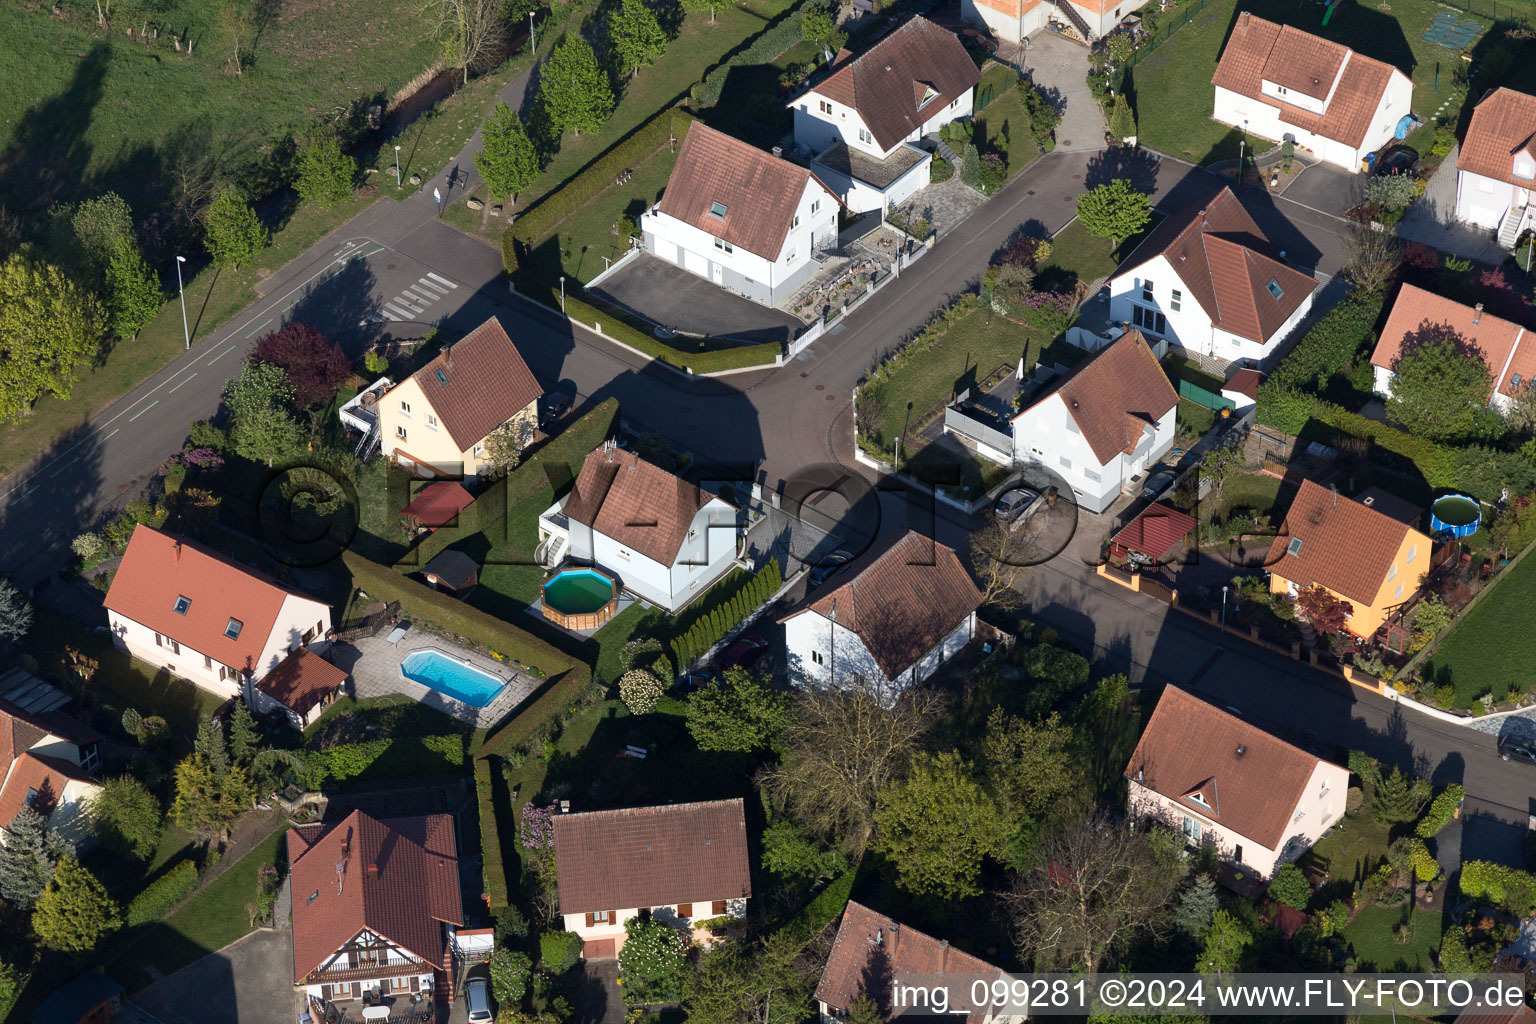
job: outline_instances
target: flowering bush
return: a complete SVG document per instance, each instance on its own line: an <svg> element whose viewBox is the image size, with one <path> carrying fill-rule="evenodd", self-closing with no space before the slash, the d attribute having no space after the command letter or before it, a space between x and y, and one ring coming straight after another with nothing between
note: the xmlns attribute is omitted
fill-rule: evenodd
<svg viewBox="0 0 1536 1024"><path fill-rule="evenodd" d="M633 1004L664 1002L680 999L688 966L682 933L653 919L632 918L625 925L627 937L619 956L620 981L624 989L626 1003Z"/></svg>
<svg viewBox="0 0 1536 1024"><path fill-rule="evenodd" d="M188 469L205 470L220 467L226 462L214 449L207 447L192 447L173 454L166 459L158 471L161 476L171 475L179 469L184 474Z"/></svg>
<svg viewBox="0 0 1536 1024"><path fill-rule="evenodd" d="M1057 292L1037 292L1023 299L1018 306L1018 311L1030 325L1054 338L1063 333L1077 321L1079 311L1071 295Z"/></svg>
<svg viewBox="0 0 1536 1024"><path fill-rule="evenodd" d="M665 687L658 678L650 672L643 669L632 669L623 674L619 681L620 696L626 706L632 714L639 715L647 714L654 710Z"/></svg>
<svg viewBox="0 0 1536 1024"><path fill-rule="evenodd" d="M536 851L553 849L554 839L552 817L555 804L541 808L530 802L524 805L521 816L520 841L525 848Z"/></svg>
<svg viewBox="0 0 1536 1024"><path fill-rule="evenodd" d="M986 195L992 195L1001 187L1006 178L1006 166L1001 155L994 152L989 152L981 156L981 161L979 177L979 189Z"/></svg>

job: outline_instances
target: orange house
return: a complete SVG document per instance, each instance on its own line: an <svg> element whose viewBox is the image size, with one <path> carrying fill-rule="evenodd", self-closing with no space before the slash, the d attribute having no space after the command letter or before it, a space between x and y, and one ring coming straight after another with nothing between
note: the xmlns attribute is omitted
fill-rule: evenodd
<svg viewBox="0 0 1536 1024"><path fill-rule="evenodd" d="M1354 606L1348 629L1359 637L1371 637L1392 611L1414 597L1430 567L1431 538L1416 527L1421 511L1373 487L1353 500L1309 480L1304 481L1268 554L1271 592L1295 594L1315 584Z"/></svg>

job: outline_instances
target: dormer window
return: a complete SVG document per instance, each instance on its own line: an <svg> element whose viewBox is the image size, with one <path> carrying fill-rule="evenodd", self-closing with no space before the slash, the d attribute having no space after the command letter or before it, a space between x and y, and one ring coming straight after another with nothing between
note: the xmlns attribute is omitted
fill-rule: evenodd
<svg viewBox="0 0 1536 1024"><path fill-rule="evenodd" d="M930 85L923 84L923 92L918 105L919 110L923 109L926 105L934 100L938 95L937 91Z"/></svg>
<svg viewBox="0 0 1536 1024"><path fill-rule="evenodd" d="M1188 795L1187 799L1196 804L1202 807L1209 808L1209 805L1201 792L1197 791Z"/></svg>
<svg viewBox="0 0 1536 1024"><path fill-rule="evenodd" d="M243 627L243 622L235 618L230 618L224 632L225 636L230 639L238 639Z"/></svg>
<svg viewBox="0 0 1536 1024"><path fill-rule="evenodd" d="M1522 383L1522 378L1520 374L1516 373L1511 377L1510 387L1511 391L1518 391Z"/></svg>
<svg viewBox="0 0 1536 1024"><path fill-rule="evenodd" d="M727 204L716 201L711 203L710 211L709 212L712 217L723 220L727 213L728 209Z"/></svg>
<svg viewBox="0 0 1536 1024"><path fill-rule="evenodd" d="M1283 291L1276 278L1271 278L1266 286L1269 293L1277 300L1283 296Z"/></svg>
<svg viewBox="0 0 1536 1024"><path fill-rule="evenodd" d="M184 616L186 615L190 607L190 599L183 595L178 595L174 604L173 609L175 613Z"/></svg>
<svg viewBox="0 0 1536 1024"><path fill-rule="evenodd" d="M1302 538L1296 537L1292 537L1287 546L1287 554L1292 555L1299 555L1303 542Z"/></svg>

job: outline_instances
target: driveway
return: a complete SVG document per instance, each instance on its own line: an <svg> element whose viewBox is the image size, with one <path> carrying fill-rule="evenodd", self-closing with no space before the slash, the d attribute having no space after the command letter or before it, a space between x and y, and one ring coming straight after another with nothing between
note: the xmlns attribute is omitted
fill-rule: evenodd
<svg viewBox="0 0 1536 1024"><path fill-rule="evenodd" d="M585 962L578 967L583 976L575 1001L573 1024L621 1024L625 1019L625 1010L618 982L618 965L616 959L592 962Z"/></svg>
<svg viewBox="0 0 1536 1024"><path fill-rule="evenodd" d="M773 307L764 306L724 290L708 280L645 252L590 291L607 301L671 329L688 334L735 338L756 343L773 341L788 342L802 325L798 319Z"/></svg>
<svg viewBox="0 0 1536 1024"><path fill-rule="evenodd" d="M1283 198L1287 201L1297 203L1315 211L1341 218L1347 210L1362 200L1367 176L1349 171L1331 164L1318 163L1307 167L1284 189Z"/></svg>
<svg viewBox="0 0 1536 1024"><path fill-rule="evenodd" d="M292 1024L301 1005L301 996L292 986L293 950L290 931L286 929L260 929L141 990L131 1000L165 1024L200 1024L214 1017L238 1021L242 1024Z"/></svg>
<svg viewBox="0 0 1536 1024"><path fill-rule="evenodd" d="M1399 237L1425 243L1440 250L1494 265L1501 263L1505 254L1495 240L1491 231L1457 222L1454 218L1456 195L1456 164L1460 150L1458 146L1449 153L1429 180L1424 195L1411 206L1397 230Z"/></svg>
<svg viewBox="0 0 1536 1024"><path fill-rule="evenodd" d="M1041 30L1028 38L1026 47L1021 54L1024 69L1035 83L1045 91L1063 116L1055 135L1058 150L1073 151L1105 149L1105 124L1100 107L1090 93L1086 81L1089 65L1087 48L1056 33Z"/></svg>

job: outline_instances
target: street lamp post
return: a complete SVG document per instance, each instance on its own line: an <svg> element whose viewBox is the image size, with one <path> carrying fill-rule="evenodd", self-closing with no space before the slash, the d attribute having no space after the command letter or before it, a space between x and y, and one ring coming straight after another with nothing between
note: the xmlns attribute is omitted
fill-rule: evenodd
<svg viewBox="0 0 1536 1024"><path fill-rule="evenodd" d="M394 145L395 161L395 168L397 179L397 189L402 188L401 173L399 162L399 154L401 147L399 144Z"/></svg>
<svg viewBox="0 0 1536 1024"><path fill-rule="evenodd" d="M564 314L566 305L565 298L565 276L560 276L561 300L561 304L562 314Z"/></svg>
<svg viewBox="0 0 1536 1024"><path fill-rule="evenodd" d="M529 11L530 33L530 46L532 55L536 60L536 41L534 23L534 12Z"/></svg>
<svg viewBox="0 0 1536 1024"><path fill-rule="evenodd" d="M835 679L836 623L836 598L834 596L829 614L830 646L830 664L829 681L832 686L836 685Z"/></svg>
<svg viewBox="0 0 1536 1024"><path fill-rule="evenodd" d="M190 349L190 336L185 306L184 291L181 268L182 264L186 262L185 257L177 255L178 290L184 325L184 340L186 349Z"/></svg>
<svg viewBox="0 0 1536 1024"><path fill-rule="evenodd" d="M1223 584L1222 591L1221 628L1224 633L1225 629L1225 611L1227 600L1227 595L1229 587Z"/></svg>

